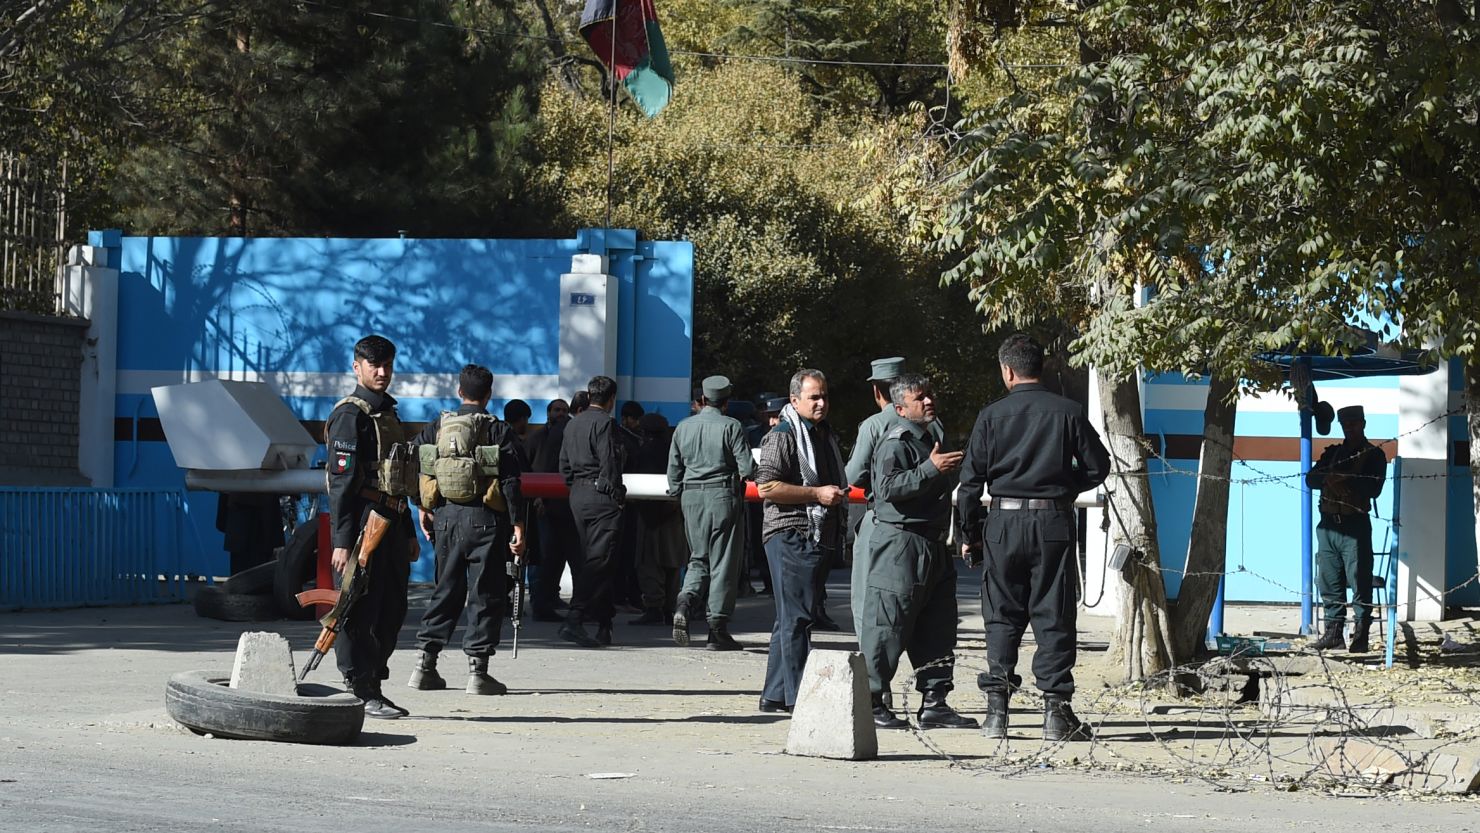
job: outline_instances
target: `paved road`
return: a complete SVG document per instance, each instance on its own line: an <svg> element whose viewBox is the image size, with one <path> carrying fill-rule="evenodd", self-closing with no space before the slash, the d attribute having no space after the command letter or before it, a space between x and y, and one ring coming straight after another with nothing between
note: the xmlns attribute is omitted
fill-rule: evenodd
<svg viewBox="0 0 1480 833"><path fill-rule="evenodd" d="M554 641L554 625L531 626L519 660L496 657L493 671L514 689L506 698L478 698L457 691L415 692L402 687L414 655L404 650L394 659L393 695L417 715L409 720L371 723L358 747L328 748L200 738L176 728L163 713L163 683L172 672L197 668L226 674L241 626L198 620L185 606L0 614L0 831L392 831L607 830L699 833L768 830L1188 831L1283 831L1318 824L1399 831L1473 831L1480 822L1474 802L1430 803L1332 798L1308 793L1218 793L1196 782L1046 769L1011 777L954 769L907 734L886 735L878 762L846 763L783 756L787 720L753 711L765 660L762 651L718 655L674 648L661 631L618 627L622 648L585 652ZM947 750L971 763L992 751L975 733L935 733ZM744 600L738 635L759 646L769 605L764 599ZM313 639L308 623L256 625L284 633L300 649ZM445 667L454 686L463 680L459 656L450 654ZM597 780L596 773L630 773L628 778ZM1013 718L1027 725L1035 718L1024 711ZM826 637L841 648L847 635ZM1031 731L1018 741L1031 750ZM327 665L317 676L333 681Z"/></svg>

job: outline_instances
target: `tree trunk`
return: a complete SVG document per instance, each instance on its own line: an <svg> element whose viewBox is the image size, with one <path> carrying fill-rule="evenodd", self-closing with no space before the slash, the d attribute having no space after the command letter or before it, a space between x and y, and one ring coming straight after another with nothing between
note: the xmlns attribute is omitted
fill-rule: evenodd
<svg viewBox="0 0 1480 833"><path fill-rule="evenodd" d="M1227 523L1236 411L1237 379L1215 376L1210 381L1198 470L1198 480L1192 525L1182 583L1170 617L1173 653L1184 661L1203 651L1208 620L1226 563Z"/></svg>
<svg viewBox="0 0 1480 833"><path fill-rule="evenodd" d="M1114 378L1097 369L1101 404L1105 416L1106 444L1111 456L1111 474L1106 483L1110 511L1112 543L1127 545L1133 552L1124 569L1127 593L1112 646L1112 658L1123 665L1127 681L1143 680L1173 667L1165 587L1162 580L1154 510L1147 471L1139 393L1135 377Z"/></svg>

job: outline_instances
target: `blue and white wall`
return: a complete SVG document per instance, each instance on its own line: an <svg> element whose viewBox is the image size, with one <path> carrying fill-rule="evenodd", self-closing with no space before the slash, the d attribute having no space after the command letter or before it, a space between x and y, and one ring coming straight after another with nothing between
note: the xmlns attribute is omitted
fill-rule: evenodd
<svg viewBox="0 0 1480 833"><path fill-rule="evenodd" d="M691 243L639 241L632 230L585 230L570 240L327 239L127 237L117 232L94 232L88 262L116 271L116 343L112 409L100 404L94 423L105 414L112 444L84 442L84 467L100 485L178 487L184 480L160 434L150 388L208 378L267 381L313 431L354 384L350 371L352 344L368 332L385 335L399 346L393 388L404 420L421 423L456 403L457 372L469 361L487 365L496 374L492 412L516 397L529 401L539 422L549 401L573 394L573 380L606 371L618 379L620 400L634 399L674 420L688 414L693 328L693 251ZM214 527L215 495L197 494L191 501L206 560L199 572L220 572L226 565ZM419 578L429 578L429 560L418 564Z"/></svg>
<svg viewBox="0 0 1480 833"><path fill-rule="evenodd" d="M1391 517L1400 511L1399 614L1408 619L1442 619L1445 606L1480 604L1475 537L1476 520L1464 442L1466 433L1463 415L1448 415L1460 408L1463 373L1456 364L1429 375L1317 382L1318 395L1335 408L1362 404L1366 413L1368 437L1384 449L1390 459L1403 457L1402 506L1395 506L1391 461L1388 482L1374 509L1374 550L1391 548ZM1299 457L1299 413L1294 401L1282 393L1243 397L1238 404L1226 557L1226 594L1228 601L1299 603L1301 588L1301 475ZM1149 465L1163 564L1169 596L1178 593L1190 535L1207 385L1172 374L1149 378L1141 384L1146 437L1159 454ZM1094 602L1102 577L1103 537L1091 529L1086 587L1089 600ZM1318 458L1325 445L1341 441L1340 425L1334 425L1330 436L1315 436L1313 458ZM1094 613L1115 613L1114 593Z"/></svg>

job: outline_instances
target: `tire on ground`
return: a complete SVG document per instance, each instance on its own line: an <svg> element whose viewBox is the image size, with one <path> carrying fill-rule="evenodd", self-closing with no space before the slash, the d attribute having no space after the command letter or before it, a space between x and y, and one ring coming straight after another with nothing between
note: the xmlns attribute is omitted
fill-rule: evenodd
<svg viewBox="0 0 1480 833"><path fill-rule="evenodd" d="M174 675L167 683L165 694L166 709L172 719L194 731L225 738L316 744L346 744L354 742L360 735L365 717L362 701L335 688L316 684L299 684L297 698L228 688L225 678L209 677L204 671L186 671Z"/></svg>
<svg viewBox="0 0 1480 833"><path fill-rule="evenodd" d="M277 567L275 559L241 571L227 578L222 584L222 589L229 594L246 595L266 594L272 591L274 578Z"/></svg>
<svg viewBox="0 0 1480 833"><path fill-rule="evenodd" d="M231 622L270 621L281 618L275 597L270 594L240 594L226 593L220 587L202 586L197 591L192 601L197 616Z"/></svg>

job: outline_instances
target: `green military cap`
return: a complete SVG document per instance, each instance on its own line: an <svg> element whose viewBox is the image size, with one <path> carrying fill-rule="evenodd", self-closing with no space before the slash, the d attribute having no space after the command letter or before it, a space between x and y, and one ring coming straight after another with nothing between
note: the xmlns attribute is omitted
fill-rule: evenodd
<svg viewBox="0 0 1480 833"><path fill-rule="evenodd" d="M1336 413L1339 422L1344 423L1354 420L1365 420L1364 406L1356 405L1340 408Z"/></svg>
<svg viewBox="0 0 1480 833"><path fill-rule="evenodd" d="M892 381L903 374L905 359L901 357L891 357L887 358L876 359L871 362L871 376L866 380L872 382Z"/></svg>
<svg viewBox="0 0 1480 833"><path fill-rule="evenodd" d="M706 399L713 401L727 399L731 396L732 389L730 380L726 377L721 375L706 377L701 384L703 394Z"/></svg>

